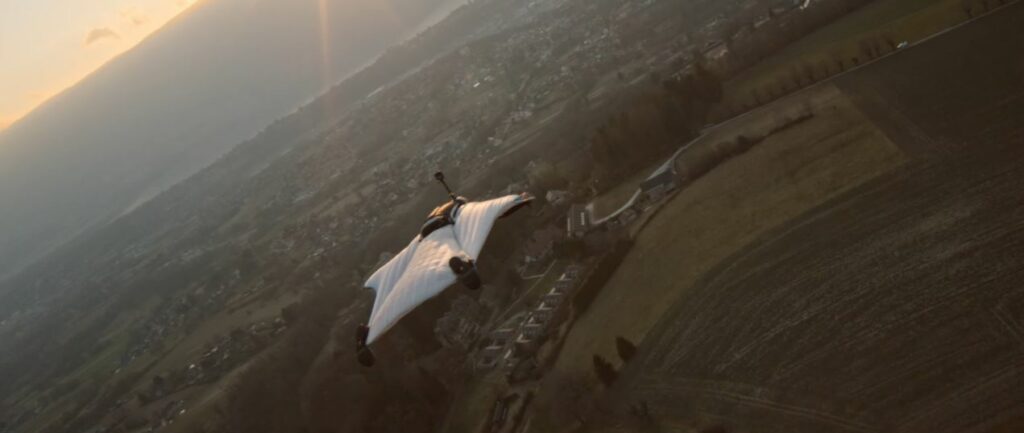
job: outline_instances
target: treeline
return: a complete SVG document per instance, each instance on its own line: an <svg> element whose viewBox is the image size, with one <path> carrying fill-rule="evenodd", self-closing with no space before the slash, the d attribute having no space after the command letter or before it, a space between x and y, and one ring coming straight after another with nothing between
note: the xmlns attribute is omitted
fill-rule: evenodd
<svg viewBox="0 0 1024 433"><path fill-rule="evenodd" d="M756 64L782 50L794 42L874 1L872 0L835 0L824 2L815 2L809 8L800 10L769 7L762 9L754 9L743 15L738 16L725 25L721 27L720 37L730 50L729 59L722 67L727 75L740 71Z"/></svg>
<svg viewBox="0 0 1024 433"><path fill-rule="evenodd" d="M837 0L829 2L816 2L806 9L770 7L763 9L754 9L736 17L720 27L718 36L728 49L728 54L715 65L724 76L731 76L758 64L799 40L870 3L873 0ZM877 57L885 50L895 50L897 45L893 38L879 36L863 43L869 49L864 54L834 53L827 59L802 60L793 63L785 73L759 88L751 90L745 102L730 98L730 106L720 107L712 117L719 120L729 118L769 102Z"/></svg>
<svg viewBox="0 0 1024 433"><path fill-rule="evenodd" d="M1014 0L961 0L961 7L967 18L971 19L975 17L989 12L994 9L1004 6L1012 2Z"/></svg>
<svg viewBox="0 0 1024 433"><path fill-rule="evenodd" d="M720 107L713 117L723 119L732 117L811 85L899 50L907 40L925 36L890 26L852 38L848 43L832 47L829 53L811 53L770 74L769 80L750 90L748 94L730 98L729 106ZM780 15L772 8L762 11L754 10L732 20L721 27L720 36L729 49L729 53L718 67L726 75L731 75L757 64L800 39L868 4L872 0L838 0L831 2L816 2L809 8ZM963 14L962 19L969 20L1008 4L1011 0L961 0L959 6ZM953 2L940 7L949 9L958 7Z"/></svg>
<svg viewBox="0 0 1024 433"><path fill-rule="evenodd" d="M652 74L652 83L637 93L624 97L619 104L622 108L598 127L590 140L590 152L595 164L593 176L599 190L617 184L627 176L663 157L684 142L696 136L703 125L712 106L722 99L722 79L704 66L703 62L697 62L688 72L663 80Z"/></svg>

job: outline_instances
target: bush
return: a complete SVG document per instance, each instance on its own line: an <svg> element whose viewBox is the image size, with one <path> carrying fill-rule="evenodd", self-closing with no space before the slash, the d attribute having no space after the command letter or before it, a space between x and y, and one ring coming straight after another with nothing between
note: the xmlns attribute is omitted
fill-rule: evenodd
<svg viewBox="0 0 1024 433"><path fill-rule="evenodd" d="M600 381L606 386L608 387L612 386L619 376L613 365L601 356L595 354L593 357L593 361L595 373Z"/></svg>
<svg viewBox="0 0 1024 433"><path fill-rule="evenodd" d="M289 325L293 325L298 321L301 316L300 310L300 306L298 302L295 302L288 305L281 309L280 316L285 323Z"/></svg>
<svg viewBox="0 0 1024 433"><path fill-rule="evenodd" d="M637 349L633 343L621 336L617 336L616 339L616 346L617 352L620 358L624 362L629 362L636 355Z"/></svg>

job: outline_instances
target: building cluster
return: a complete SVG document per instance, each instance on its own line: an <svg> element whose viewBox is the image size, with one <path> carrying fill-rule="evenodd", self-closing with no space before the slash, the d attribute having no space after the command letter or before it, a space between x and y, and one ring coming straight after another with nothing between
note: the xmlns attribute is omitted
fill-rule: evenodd
<svg viewBox="0 0 1024 433"><path fill-rule="evenodd" d="M582 268L578 265L569 265L532 310L516 316L513 320L490 333L487 345L477 353L475 364L478 370L485 371L499 369L511 373L519 367L521 362L530 362L540 347L567 317L568 308L573 291L577 288Z"/></svg>
<svg viewBox="0 0 1024 433"><path fill-rule="evenodd" d="M599 219L594 219L591 210L592 206L573 205L567 217L567 234L570 239L582 239L594 230L603 227L622 227L636 220L638 216L645 212L650 211L665 203L664 199L680 188L684 180L679 174L674 163L681 152L677 152L643 181L632 197L617 210Z"/></svg>

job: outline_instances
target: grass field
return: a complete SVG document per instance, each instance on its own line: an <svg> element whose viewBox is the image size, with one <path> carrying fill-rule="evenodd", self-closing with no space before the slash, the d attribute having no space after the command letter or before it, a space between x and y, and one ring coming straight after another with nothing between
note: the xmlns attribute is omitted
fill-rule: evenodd
<svg viewBox="0 0 1024 433"><path fill-rule="evenodd" d="M555 368L567 371L590 371L592 354L601 354L608 359L616 359L614 339L619 334L634 341L641 341L669 307L684 298L694 284L705 272L767 231L829 199L899 165L903 160L901 152L864 118L845 97L832 86L823 86L801 98L785 100L781 104L800 105L813 100L816 115L813 119L769 137L750 151L723 164L685 189L660 212L638 236L634 248L588 311L580 317L568 336ZM790 108L779 106L743 120L743 126L772 123L759 121L758 116L770 116ZM694 143L693 149L713 145L713 137L705 142ZM541 430L556 427L537 420Z"/></svg>
<svg viewBox="0 0 1024 433"><path fill-rule="evenodd" d="M599 220L609 215L624 205L633 195L639 188L641 184L661 162L659 163L638 171L622 182L614 188L597 197L592 201L593 207L592 212L595 220Z"/></svg>

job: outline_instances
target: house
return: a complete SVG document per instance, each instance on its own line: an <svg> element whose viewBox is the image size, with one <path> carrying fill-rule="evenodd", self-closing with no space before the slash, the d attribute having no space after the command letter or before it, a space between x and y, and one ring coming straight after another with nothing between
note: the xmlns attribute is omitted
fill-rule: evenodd
<svg viewBox="0 0 1024 433"><path fill-rule="evenodd" d="M531 315L530 319L522 325L522 336L532 339L538 338L544 335L546 326L546 324L537 317Z"/></svg>
<svg viewBox="0 0 1024 433"><path fill-rule="evenodd" d="M480 350L476 355L476 367L481 370L488 370L499 367L505 367L505 364L510 356L515 356L512 352L518 331L516 327L504 327L493 331L489 335L489 342L487 346Z"/></svg>
<svg viewBox="0 0 1024 433"><path fill-rule="evenodd" d="M549 302L544 301L535 309L531 318L531 319L535 319L536 322L546 325L554 315L555 308L557 308L557 304L553 304Z"/></svg>
<svg viewBox="0 0 1024 433"><path fill-rule="evenodd" d="M579 265L569 265L565 270L562 276L562 279L574 280L578 279L581 269Z"/></svg>
<svg viewBox="0 0 1024 433"><path fill-rule="evenodd" d="M567 191L559 190L551 190L546 193L545 198L548 203L553 206L557 206L565 202L569 198L569 194Z"/></svg>
<svg viewBox="0 0 1024 433"><path fill-rule="evenodd" d="M513 346L516 354L520 357L527 357L536 353L540 346L541 341L539 336L530 336L525 334L521 334L517 338Z"/></svg>
<svg viewBox="0 0 1024 433"><path fill-rule="evenodd" d="M557 306L561 304L565 297L565 292L553 289L545 295L543 295L542 300L545 304L546 303Z"/></svg>
<svg viewBox="0 0 1024 433"><path fill-rule="evenodd" d="M563 274L554 284L553 292L555 291L559 292L564 293L571 289L574 283L575 282L573 278L569 278L564 272Z"/></svg>
<svg viewBox="0 0 1024 433"><path fill-rule="evenodd" d="M535 357L530 356L521 359L517 359L515 363L511 365L507 368L508 374L508 380L510 384L518 383L528 379L537 377L536 372L539 366Z"/></svg>
<svg viewBox="0 0 1024 433"><path fill-rule="evenodd" d="M626 209L617 216L616 220L620 226L625 226L636 219L638 217L638 213L632 208L628 208L630 209Z"/></svg>
<svg viewBox="0 0 1024 433"><path fill-rule="evenodd" d="M577 204L573 204L570 208L567 218L567 233L570 238L577 239L583 238L590 229L592 225L592 217L588 209L583 205Z"/></svg>
<svg viewBox="0 0 1024 433"><path fill-rule="evenodd" d="M704 49L703 54L705 58L711 61L718 61L728 54L729 50L727 45L721 41L713 41L706 44Z"/></svg>
<svg viewBox="0 0 1024 433"><path fill-rule="evenodd" d="M642 182L640 186L642 202L648 204L653 203L663 198L675 190L679 187L679 178L672 163L667 163L663 165L650 176Z"/></svg>
<svg viewBox="0 0 1024 433"><path fill-rule="evenodd" d="M498 329L492 332L490 336L494 343L503 346L507 345L514 338L515 334L515 328L509 327Z"/></svg>
<svg viewBox="0 0 1024 433"><path fill-rule="evenodd" d="M493 343L481 350L477 357L477 368L482 369L491 369L497 366L498 362L502 359L502 355L506 346Z"/></svg>
<svg viewBox="0 0 1024 433"><path fill-rule="evenodd" d="M511 372L519 362L519 358L514 348L509 348L503 358L500 361L503 369L507 372Z"/></svg>

